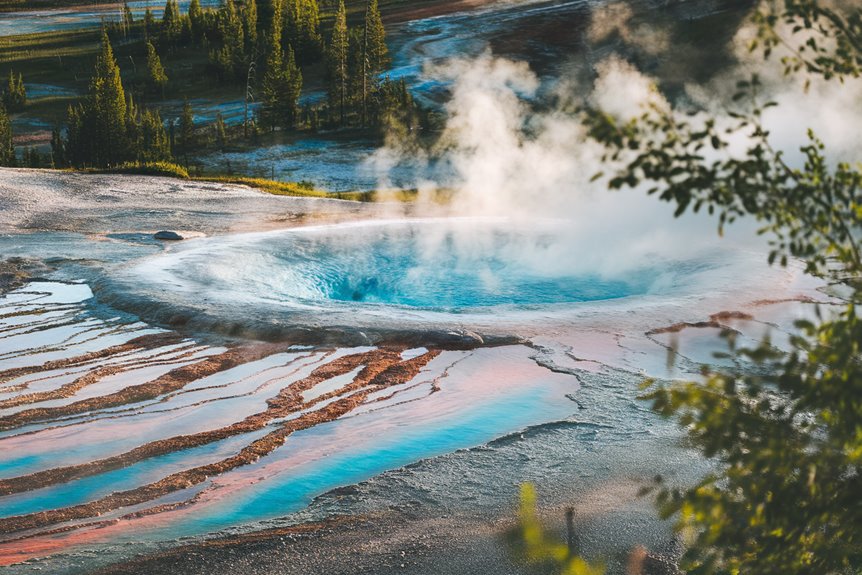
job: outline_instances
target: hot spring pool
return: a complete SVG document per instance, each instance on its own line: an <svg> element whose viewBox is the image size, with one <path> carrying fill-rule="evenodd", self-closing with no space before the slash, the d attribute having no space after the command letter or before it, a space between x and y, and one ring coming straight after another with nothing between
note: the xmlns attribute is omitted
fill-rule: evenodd
<svg viewBox="0 0 862 575"><path fill-rule="evenodd" d="M549 265L547 258L557 248L553 232L530 232L492 227L469 228L464 224L425 224L384 224L306 229L242 239L220 245L216 252L206 246L168 257L162 273L172 275L172 281L191 289L204 285L230 285L240 296L288 305L336 302L402 306L434 310L459 311L507 304L514 305L565 303L618 298L647 292L653 276L646 268L618 278L589 273L575 273L563 266Z"/></svg>
<svg viewBox="0 0 862 575"><path fill-rule="evenodd" d="M365 329L389 325L401 330L418 322L468 322L468 318L479 317L484 322L525 311L660 294L671 289L675 294L699 272L717 265L706 260L678 261L656 257L622 266L603 266L594 246L580 246L570 242L565 225L555 221L523 226L498 219L376 220L193 240L170 247L167 252L144 260L112 276L110 283L97 286L96 295L115 306L139 313L146 319L163 322L182 314L184 322L207 317L209 323L251 326L283 324L316 328L337 325Z"/></svg>

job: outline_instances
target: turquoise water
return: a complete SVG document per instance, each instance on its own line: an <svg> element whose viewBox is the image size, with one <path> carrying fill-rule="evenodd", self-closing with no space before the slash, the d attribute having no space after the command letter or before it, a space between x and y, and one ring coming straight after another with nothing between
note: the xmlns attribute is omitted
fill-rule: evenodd
<svg viewBox="0 0 862 575"><path fill-rule="evenodd" d="M344 445L323 457L248 488L230 499L230 504L206 508L174 524L170 528L174 536L219 530L245 523L279 517L305 508L315 496L340 486L353 484L388 470L395 469L422 459L482 444L509 432L542 422L572 415L573 404L563 398L561 388L571 388L571 383L561 385L559 380L553 384L505 393L479 405L458 407L458 412L443 420L434 420L419 425L399 426L386 435L375 431L372 437L363 432L363 423L369 422L366 416L329 423L293 435L285 445L264 461L289 459L293 450L301 454L301 446L310 443L331 445L340 438L349 437L368 438L351 445ZM346 433L342 426L351 428Z"/></svg>
<svg viewBox="0 0 862 575"><path fill-rule="evenodd" d="M147 459L133 465L108 472L50 487L0 498L0 517L7 517L38 512L80 504L106 496L113 492L131 489L151 481L155 481L172 473L201 464L219 460L236 452L250 442L264 434L265 430L198 447ZM14 462L7 462L6 469L14 468ZM30 463L25 457L16 463Z"/></svg>
<svg viewBox="0 0 862 575"><path fill-rule="evenodd" d="M462 252L451 234L429 252L424 254L419 238L411 232L388 230L367 239L359 250L332 250L330 243L303 239L291 242L289 249L275 250L279 263L310 280L303 288L322 299L399 305L422 308L463 309L508 304L521 305L578 302L618 298L645 292L649 286L649 276L645 274L633 275L625 279L606 279L594 274L576 275L564 272L547 272L531 267L528 262L511 261L506 258L506 250L520 239L501 232L493 235L490 245L476 253ZM282 291L285 297L299 295L296 283L284 284Z"/></svg>
<svg viewBox="0 0 862 575"><path fill-rule="evenodd" d="M233 237L224 242L210 239L192 248L151 260L117 290L129 294L147 285L140 279L145 276L150 288L164 286L160 293L171 291L172 298L198 295L206 291L210 301L230 300L233 306L242 302L254 307L348 304L352 307L397 306L415 309L454 312L493 308L497 306L537 306L613 299L648 293L659 275L670 273L658 263L634 267L622 274L607 276L577 266L577 255L559 254L561 230L522 230L505 223L487 221L433 220L301 230Z"/></svg>

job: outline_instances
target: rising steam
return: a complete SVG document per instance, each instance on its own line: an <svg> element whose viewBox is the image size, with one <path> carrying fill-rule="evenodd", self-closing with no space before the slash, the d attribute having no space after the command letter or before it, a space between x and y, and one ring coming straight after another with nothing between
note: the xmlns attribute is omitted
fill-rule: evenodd
<svg viewBox="0 0 862 575"><path fill-rule="evenodd" d="M714 221L705 216L690 215L675 221L671 207L647 196L644 189L609 193L606 180L592 178L600 171L610 171L602 163L603 149L588 137L573 105L584 101L624 120L642 113L647 104L674 111L679 103L688 115L692 109L701 111L685 118L695 123L716 115L719 126L733 124L729 112L736 83L757 70L764 84L760 98L778 102L763 118L777 148L783 150L791 162L799 162L798 148L807 142L807 128L813 127L828 146L832 158L846 160L860 157L862 114L862 81L828 82L814 80L806 93L799 77L785 77L777 59L764 62L762 56L748 52L751 25L742 24L727 48L736 64L714 75L706 84L686 83L671 102L658 90L663 78L646 75L616 53L588 63L594 73L590 84L577 77L556 79L551 98L527 63L494 56L488 51L474 59L459 59L427 67L426 75L451 87L451 97L445 107L447 121L438 142L418 153L415 142L390 141L374 158L383 188L388 182L388 169L407 158L446 167L431 179L420 169L414 183L430 209L435 193L441 189L455 190L448 210L450 215L502 217L512 221L566 220L566 236L557 250L543 250L541 256L549 265L581 267L607 274L619 273L650 257L689 257L706 248L720 244ZM634 50L668 59L669 34L658 25L653 29L632 23L631 8L618 2L596 11L587 39L600 40L614 34ZM736 228L733 241L761 249L764 243L756 239L750 222ZM741 134L730 153L745 151L748 142Z"/></svg>

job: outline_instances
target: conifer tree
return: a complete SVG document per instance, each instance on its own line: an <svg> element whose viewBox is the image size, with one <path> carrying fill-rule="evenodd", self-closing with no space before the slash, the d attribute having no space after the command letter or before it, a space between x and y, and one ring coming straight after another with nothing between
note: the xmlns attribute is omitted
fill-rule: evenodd
<svg viewBox="0 0 862 575"><path fill-rule="evenodd" d="M221 112L217 112L216 116L215 127L215 136L217 145L220 149L224 149L226 145L227 141L226 127Z"/></svg>
<svg viewBox="0 0 862 575"><path fill-rule="evenodd" d="M65 158L69 165L78 166L82 166L87 164L91 155L92 141L86 137L83 120L83 108L81 104L68 106L66 123Z"/></svg>
<svg viewBox="0 0 862 575"><path fill-rule="evenodd" d="M283 45L289 44L295 47L298 60L309 62L316 60L320 55L321 39L319 29L319 8L317 0L287 0L284 17L287 25L284 30Z"/></svg>
<svg viewBox="0 0 862 575"><path fill-rule="evenodd" d="M378 6L378 0L369 0L366 7L363 30L361 53L360 87L362 104L362 124L366 125L368 117L368 101L371 93L377 89L379 75L385 70L389 63L388 51L385 41L385 32Z"/></svg>
<svg viewBox="0 0 862 575"><path fill-rule="evenodd" d="M51 143L51 154L52 166L56 168L66 167L66 160L65 145L62 136L61 131L59 127L54 127L52 130Z"/></svg>
<svg viewBox="0 0 862 575"><path fill-rule="evenodd" d="M160 91L163 98L164 96L164 90L168 80L155 47L150 41L147 41L147 67L148 73L147 80L150 87L155 91Z"/></svg>
<svg viewBox="0 0 862 575"><path fill-rule="evenodd" d="M25 86L23 80L23 76L20 72L17 79L16 88L16 93L17 101L19 105L22 109L26 104L27 98Z"/></svg>
<svg viewBox="0 0 862 575"><path fill-rule="evenodd" d="M367 5L364 22L364 41L363 52L368 74L375 77L384 72L388 67L390 62L385 37L385 31L378 5L378 0L370 0Z"/></svg>
<svg viewBox="0 0 862 575"><path fill-rule="evenodd" d="M126 122L127 104L118 66L106 31L103 30L101 52L97 59L95 74L91 81L89 94L85 109L84 122L92 126L92 133L87 135L93 138L94 153L92 159L93 164L99 167L106 167L115 165L123 159L126 153Z"/></svg>
<svg viewBox="0 0 862 575"><path fill-rule="evenodd" d="M150 162L169 161L171 157L170 145L168 136L158 111L150 110L144 110L141 115L140 130L140 141L138 147L138 160L142 162Z"/></svg>
<svg viewBox="0 0 862 575"><path fill-rule="evenodd" d="M204 14L199 0L192 0L189 6L188 12L188 16L190 24L192 40L195 42L199 42L204 34L205 27Z"/></svg>
<svg viewBox="0 0 862 575"><path fill-rule="evenodd" d="M344 0L340 0L333 27L332 35L329 47L328 61L329 73L329 94L330 106L339 110L340 125L345 125L346 115L348 79L348 55L349 41L345 6Z"/></svg>
<svg viewBox="0 0 862 575"><path fill-rule="evenodd" d="M185 164L188 165L188 153L192 150L194 138L194 117L191 105L187 98L185 99L181 116L179 122L179 147L183 155Z"/></svg>
<svg viewBox="0 0 862 575"><path fill-rule="evenodd" d="M293 48L289 45L285 59L284 82L281 105L281 112L282 128L286 129L295 127L297 121L298 111L298 104L301 93L303 81L301 70L297 65Z"/></svg>
<svg viewBox="0 0 862 575"><path fill-rule="evenodd" d="M180 35L182 25L177 0L167 0L164 9L160 33L160 41L167 47L171 48L175 46Z"/></svg>
<svg viewBox="0 0 862 575"><path fill-rule="evenodd" d="M224 6L219 12L219 30L223 43L222 47L214 53L213 59L222 77L236 81L240 81L245 78L246 66L246 60L244 50L244 33L242 21L233 0L227 0Z"/></svg>
<svg viewBox="0 0 862 575"><path fill-rule="evenodd" d="M280 44L282 25L282 0L272 0L271 4L273 17L271 21L271 26L268 38L267 56L261 89L262 95L261 122L272 130L279 124L278 111L278 105L281 93L283 74L283 51Z"/></svg>
<svg viewBox="0 0 862 575"><path fill-rule="evenodd" d="M10 69L7 87L3 95L3 102L6 108L7 112L14 112L22 110L26 103L26 91L23 80L23 76L19 73L16 78L13 71Z"/></svg>
<svg viewBox="0 0 862 575"><path fill-rule="evenodd" d="M144 13L144 34L146 38L153 36L156 32L156 25L154 16L152 12L148 6L147 6Z"/></svg>
<svg viewBox="0 0 862 575"><path fill-rule="evenodd" d="M123 26L124 36L127 37L133 26L134 22L134 17L132 12L128 4L128 2L124 2L123 7L123 17L122 22Z"/></svg>
<svg viewBox="0 0 862 575"><path fill-rule="evenodd" d="M10 120L4 105L0 104L0 166L16 166L15 153L13 143L13 134Z"/></svg>
<svg viewBox="0 0 862 575"><path fill-rule="evenodd" d="M245 44L245 50L247 54L254 54L257 44L257 28L258 22L257 5L256 0L245 0L242 11L243 21L243 29Z"/></svg>
<svg viewBox="0 0 862 575"><path fill-rule="evenodd" d="M125 156L118 161L118 163L126 162L138 155L140 138L140 113L135 103L133 96L128 94L126 104L126 112L125 123L127 147Z"/></svg>

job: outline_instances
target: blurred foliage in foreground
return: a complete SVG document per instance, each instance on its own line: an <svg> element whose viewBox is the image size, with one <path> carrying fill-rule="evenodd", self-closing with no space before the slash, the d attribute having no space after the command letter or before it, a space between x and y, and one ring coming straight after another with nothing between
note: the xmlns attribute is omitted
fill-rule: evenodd
<svg viewBox="0 0 862 575"><path fill-rule="evenodd" d="M696 574L838 574L862 572L862 323L856 308L862 298L862 176L859 163L834 162L812 130L798 166L786 162L782 151L775 149L762 120L764 111L776 103L761 100L762 87L756 76L738 85L737 103L749 102L731 113L729 122L700 114L683 114L662 105L652 105L639 117L625 123L597 109L587 114L592 136L607 146L607 163L620 167L609 180L612 188L648 186L650 193L677 205L677 214L704 209L719 216L720 228L740 217L755 217L772 240L770 261L786 265L790 258L804 262L807 272L829 281L840 294L841 302L819 312L817 322L798 321L790 352L779 351L767 341L752 349L736 348L733 332L725 334L738 369L704 368L704 382L649 386L648 397L659 414L677 419L703 453L719 462L718 471L688 490L659 488L658 501L662 516L673 517L688 546L680 568ZM859 77L862 70L862 10L856 2L818 2L814 0L772 0L761 3L756 17L759 33L750 49L763 50L766 58L781 48L785 74L807 74L798 90L807 90L810 81L842 81ZM742 153L730 144L745 141Z"/></svg>
<svg viewBox="0 0 862 575"><path fill-rule="evenodd" d="M549 534L544 530L536 514L536 492L532 484L522 484L518 525L509 537L510 548L516 559L536 572L565 575L604 575L605 569L603 565L589 563L574 552L568 545Z"/></svg>
<svg viewBox="0 0 862 575"><path fill-rule="evenodd" d="M753 217L763 224L760 232L771 237L770 263L803 262L808 273L824 279L838 295L837 302L819 309L816 321L798 321L787 352L775 348L768 340L753 348L737 348L734 332L724 333L735 368L704 367L702 381L666 385L646 382L647 395L657 413L678 420L704 455L718 462L717 471L686 490L658 485L657 501L663 517L674 517L687 549L679 567L687 573L741 575L862 574L862 322L856 307L862 299L862 177L859 163L834 162L812 128L800 162L791 164L774 144L763 122L764 111L777 104L763 99L764 88L757 77L738 83L737 106L725 119L702 112L682 113L662 103L651 104L639 117L626 121L594 108L585 114L593 137L606 146L611 189L647 186L649 193L677 206L676 214L704 209L719 216L719 229L741 217ZM784 75L805 74L798 90L807 91L812 81L845 81L862 77L862 9L856 1L764 0L754 15L758 33L750 49L763 51L765 59L780 51ZM548 572L593 573L592 567L569 556L567 549L546 539L531 510L535 499L527 489L520 529L527 560L556 568Z"/></svg>

